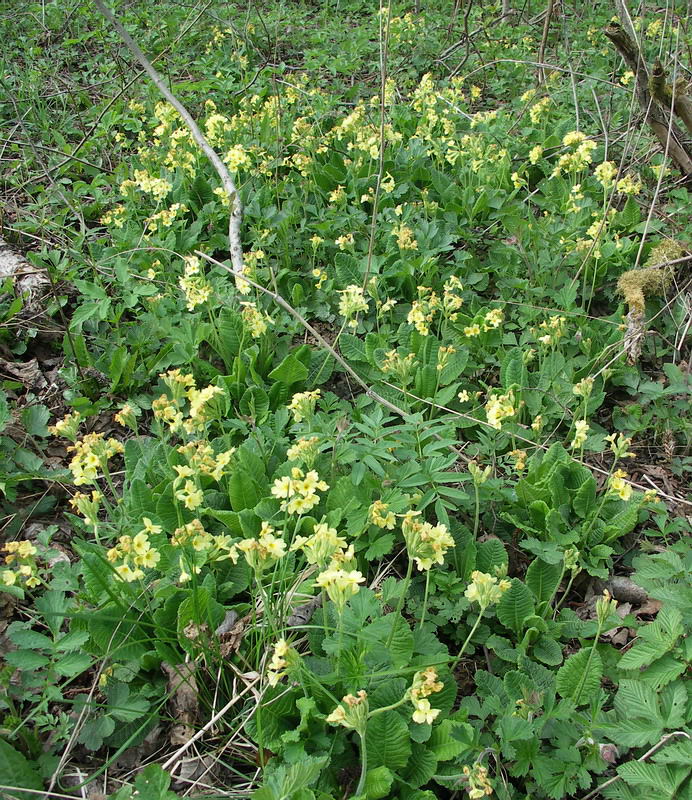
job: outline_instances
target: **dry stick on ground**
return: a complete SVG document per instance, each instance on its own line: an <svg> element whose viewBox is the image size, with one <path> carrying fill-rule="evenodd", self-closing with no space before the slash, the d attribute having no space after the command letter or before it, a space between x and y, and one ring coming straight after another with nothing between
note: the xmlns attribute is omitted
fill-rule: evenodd
<svg viewBox="0 0 692 800"><path fill-rule="evenodd" d="M685 92L684 80L680 82L674 81L673 88L667 83L665 70L660 60L656 59L651 73L650 88L655 99L665 108L672 108L677 116L682 120L689 133L692 133L692 100Z"/></svg>
<svg viewBox="0 0 692 800"><path fill-rule="evenodd" d="M228 169L214 149L210 146L194 119L183 105L168 88L159 74L123 26L100 0L93 1L100 12L111 24L165 98L176 110L188 128L194 140L213 165L229 198L232 208L229 220L229 246L232 264L237 273L242 274L244 266L240 230L242 215L242 207L238 191Z"/></svg>
<svg viewBox="0 0 692 800"><path fill-rule="evenodd" d="M610 39L635 77L636 94L641 109L649 126L658 139L662 147L667 150L679 170L688 178L692 178L692 156L685 147L682 135L670 116L653 98L649 89L649 73L640 50L636 43L619 23L611 23L604 30L606 37Z"/></svg>

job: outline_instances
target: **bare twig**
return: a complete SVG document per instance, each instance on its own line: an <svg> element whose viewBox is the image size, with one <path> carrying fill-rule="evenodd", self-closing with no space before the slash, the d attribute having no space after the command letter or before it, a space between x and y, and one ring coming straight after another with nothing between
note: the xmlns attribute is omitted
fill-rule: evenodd
<svg viewBox="0 0 692 800"><path fill-rule="evenodd" d="M683 736L690 739L690 735L683 731L674 731L664 735L659 741L637 760L637 762L642 762L655 753L668 742L671 738ZM608 780L599 786L581 800L590 800L600 794L603 789L619 780L622 777L618 774Z"/></svg>
<svg viewBox="0 0 692 800"><path fill-rule="evenodd" d="M242 274L243 270L243 257L240 230L242 218L242 207L239 194L234 182L226 166L216 152L210 145L193 118L183 105L168 88L165 82L142 51L123 26L100 0L93 1L100 12L111 24L125 44L137 59L163 96L176 110L189 130L194 140L210 161L216 171L229 198L231 205L228 236L231 259L236 272Z"/></svg>

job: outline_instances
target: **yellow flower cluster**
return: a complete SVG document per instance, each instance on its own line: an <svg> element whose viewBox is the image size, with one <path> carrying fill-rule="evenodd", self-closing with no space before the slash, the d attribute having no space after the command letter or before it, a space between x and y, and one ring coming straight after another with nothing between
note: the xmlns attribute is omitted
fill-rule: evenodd
<svg viewBox="0 0 692 800"><path fill-rule="evenodd" d="M340 725L350 730L355 730L360 734L364 734L367 722L369 711L369 705L366 691L360 690L356 696L349 694L343 697L342 701L326 719L329 724Z"/></svg>
<svg viewBox="0 0 692 800"><path fill-rule="evenodd" d="M617 434L613 433L605 437L605 441L609 442L611 450L616 457L617 458L631 458L635 457L635 453L628 451L632 440L621 433Z"/></svg>
<svg viewBox="0 0 692 800"><path fill-rule="evenodd" d="M287 451L287 460L301 463L309 468L313 465L318 452L319 439L315 436L311 437L304 437L295 442Z"/></svg>
<svg viewBox="0 0 692 800"><path fill-rule="evenodd" d="M420 724L431 724L440 713L440 709L431 708L431 703L427 698L432 694L440 692L444 687L443 682L439 681L436 669L432 666L424 670L415 673L408 695L414 709L412 716L413 721Z"/></svg>
<svg viewBox="0 0 692 800"><path fill-rule="evenodd" d="M471 768L466 764L462 770L464 778L468 785L467 790L469 800L482 800L482 798L491 796L493 792L493 788L489 780L487 768L476 761Z"/></svg>
<svg viewBox="0 0 692 800"><path fill-rule="evenodd" d="M118 453L123 453L124 447L120 442L112 438L105 440L104 433L93 433L85 435L80 441L67 448L69 452L75 452L69 466L72 472L75 485L94 483L101 472L106 471L108 460Z"/></svg>
<svg viewBox="0 0 692 800"><path fill-rule="evenodd" d="M418 244L414 236L413 230L409 227L402 223L400 225L394 226L390 234L396 238L398 247L402 250L418 250Z"/></svg>
<svg viewBox="0 0 692 800"><path fill-rule="evenodd" d="M616 189L618 193L628 195L636 195L640 193L642 188L642 184L641 180L633 178L630 174L617 181Z"/></svg>
<svg viewBox="0 0 692 800"><path fill-rule="evenodd" d="M551 102L549 97L544 97L533 105L529 110L529 114L532 124L537 125L540 121Z"/></svg>
<svg viewBox="0 0 692 800"><path fill-rule="evenodd" d="M269 325L273 324L273 319L265 312L259 311L254 302L241 302L242 309L241 313L243 321L253 338L260 338L267 330Z"/></svg>
<svg viewBox="0 0 692 800"><path fill-rule="evenodd" d="M538 337L538 342L546 346L552 345L556 344L563 335L565 331L566 319L564 316L552 316L549 320L541 322L539 326L540 329L548 332Z"/></svg>
<svg viewBox="0 0 692 800"><path fill-rule="evenodd" d="M530 150L529 155L529 160L530 164L535 165L540 159L542 155L543 151L543 147L540 145L536 145Z"/></svg>
<svg viewBox="0 0 692 800"><path fill-rule="evenodd" d="M294 394L288 408L292 413L295 422L300 422L307 418L312 416L314 412L316 403L320 397L321 391L317 388L316 390L299 393Z"/></svg>
<svg viewBox="0 0 692 800"><path fill-rule="evenodd" d="M125 190L132 186L138 188L145 194L151 194L157 202L161 202L169 194L172 189L172 184L168 181L162 178L151 175L145 170L134 170L134 181L126 181L121 184L121 189Z"/></svg>
<svg viewBox="0 0 692 800"><path fill-rule="evenodd" d="M575 131L566 135L563 139L564 146L577 146L573 151L563 154L559 159L550 177L556 177L561 175L563 171L570 173L576 173L586 168L593 160L593 152L597 146L595 141L586 139L585 134Z"/></svg>
<svg viewBox="0 0 692 800"><path fill-rule="evenodd" d="M212 293L212 288L201 273L200 268L200 261L198 257L194 256L186 256L184 259L185 265L184 274L179 280L179 285L185 295L188 310L193 311L195 307L208 301Z"/></svg>
<svg viewBox="0 0 692 800"><path fill-rule="evenodd" d="M575 395L585 399L589 397L593 390L594 378L587 376L573 386L572 390Z"/></svg>
<svg viewBox="0 0 692 800"><path fill-rule="evenodd" d="M411 373L415 364L415 357L413 353L409 353L404 356L400 355L396 350L392 350L386 353L385 358L379 368L386 374L392 374L396 376L402 386L406 386L410 381L411 377Z"/></svg>
<svg viewBox="0 0 692 800"><path fill-rule="evenodd" d="M236 564L239 556L237 549L232 543L230 537L226 535L214 535L206 531L199 519L193 519L192 521L176 529L170 539L171 546L179 548L192 548L192 552L186 552L184 556L180 556L180 573L179 582L184 583L191 579L190 572L198 574L205 563L229 560Z"/></svg>
<svg viewBox="0 0 692 800"><path fill-rule="evenodd" d="M77 430L82 419L81 414L77 411L68 414L58 421L52 426L48 426L48 432L54 436L62 436L73 442L76 440Z"/></svg>
<svg viewBox="0 0 692 800"><path fill-rule="evenodd" d="M115 422L123 427L129 428L136 432L137 430L137 413L134 407L126 403L119 411L115 413L113 418Z"/></svg>
<svg viewBox="0 0 692 800"><path fill-rule="evenodd" d="M394 529L396 522L395 514L389 510L389 505L378 499L373 502L369 507L368 518L370 522L380 528L390 530Z"/></svg>
<svg viewBox="0 0 692 800"><path fill-rule="evenodd" d="M107 558L110 563L122 562L115 567L115 571L120 581L131 582L144 578L143 568L154 568L160 560L160 552L152 546L148 536L159 534L162 530L161 526L154 524L149 518L143 517L143 528L134 537L126 535L120 537L117 544L107 552Z"/></svg>
<svg viewBox="0 0 692 800"><path fill-rule="evenodd" d="M439 297L431 288L423 286L418 286L418 291L419 299L413 302L412 307L407 316L407 322L415 327L418 332L424 336L428 335L435 315L442 305Z"/></svg>
<svg viewBox="0 0 692 800"><path fill-rule="evenodd" d="M100 222L105 225L113 225L115 228L122 229L127 218L127 212L125 207L120 203L100 217Z"/></svg>
<svg viewBox="0 0 692 800"><path fill-rule="evenodd" d="M223 160L230 170L236 172L242 168L249 168L252 162L248 154L242 144L235 144L226 154Z"/></svg>
<svg viewBox="0 0 692 800"><path fill-rule="evenodd" d="M85 493L78 492L70 499L69 503L72 508L84 517L86 523L94 527L98 526L98 514L100 507L100 502L103 497L102 492L95 490L89 495Z"/></svg>
<svg viewBox="0 0 692 800"><path fill-rule="evenodd" d="M442 308L444 316L451 321L455 321L458 315L457 313L463 304L463 299L459 294L463 289L461 282L457 276L453 275L444 283L443 290Z"/></svg>
<svg viewBox="0 0 692 800"><path fill-rule="evenodd" d="M168 143L169 147L164 159L164 166L173 171L180 168L193 178L196 172L196 146L187 127L181 127L172 132Z"/></svg>
<svg viewBox="0 0 692 800"><path fill-rule="evenodd" d="M478 602L482 612L489 606L498 602L501 598L504 592L508 590L511 586L511 582L507 579L503 579L498 582L498 578L489 574L478 571L473 571L471 577L472 581L465 591L465 597L471 602Z"/></svg>
<svg viewBox="0 0 692 800"><path fill-rule="evenodd" d="M290 476L284 476L275 480L270 493L278 499L282 500L280 508L290 514L296 513L303 514L319 504L320 500L317 491L325 491L330 487L324 481L320 480L317 471L311 470L305 473L299 467L293 467Z"/></svg>
<svg viewBox="0 0 692 800"><path fill-rule="evenodd" d="M177 216L185 214L189 209L186 205L178 203L173 203L168 209L164 209L154 214L148 218L147 227L150 231L156 231L159 227L167 228L171 227Z"/></svg>
<svg viewBox="0 0 692 800"><path fill-rule="evenodd" d="M226 135L231 129L228 118L218 113L212 113L205 121L205 131L206 137L213 146L221 145L225 140Z"/></svg>
<svg viewBox="0 0 692 800"><path fill-rule="evenodd" d="M448 364L451 356L457 352L455 348L451 346L443 346L445 345L439 347L437 355L437 360L436 369L441 372Z"/></svg>
<svg viewBox="0 0 692 800"><path fill-rule="evenodd" d="M586 441L590 427L586 420L575 420L575 431L571 446L573 448L579 448L583 446Z"/></svg>
<svg viewBox="0 0 692 800"><path fill-rule="evenodd" d="M360 571L346 568L337 562L332 562L329 567L318 575L315 582L315 586L326 591L327 595L336 607L338 613L342 614L348 599L358 593L361 584L365 582L365 578Z"/></svg>
<svg viewBox="0 0 692 800"><path fill-rule="evenodd" d="M352 328L356 328L358 324L357 315L362 312L364 313L368 311L368 301L365 297L363 288L356 285L349 285L346 289L339 291L341 298L339 304L339 312L348 322L348 326Z"/></svg>
<svg viewBox="0 0 692 800"><path fill-rule="evenodd" d="M605 161L596 166L594 170L594 175L600 184L606 189L610 188L613 185L614 179L618 172L617 165L611 161Z"/></svg>
<svg viewBox="0 0 692 800"><path fill-rule="evenodd" d="M485 411L488 424L496 430L501 430L503 420L513 417L516 412L514 405L514 395L511 390L504 395L491 395L488 400L485 406Z"/></svg>
<svg viewBox="0 0 692 800"><path fill-rule="evenodd" d="M346 547L346 539L338 535L337 530L329 526L324 520L314 525L313 532L310 537L297 536L291 547L291 551L301 550L309 564L316 564L322 569L335 555L339 551L344 551Z"/></svg>
<svg viewBox="0 0 692 800"><path fill-rule="evenodd" d="M447 550L455 546L455 542L444 524L433 525L418 519L420 511L408 511L403 515L402 530L409 558L414 560L419 571L429 571L434 564L443 564Z"/></svg>
<svg viewBox="0 0 692 800"><path fill-rule="evenodd" d="M177 452L184 456L191 469L188 474L179 477L191 477L198 473L210 476L218 482L223 476L237 448L233 447L216 455L210 444L204 440L193 440L177 448Z"/></svg>
<svg viewBox="0 0 692 800"><path fill-rule="evenodd" d="M608 483L608 491L619 496L622 500L627 501L631 498L633 490L631 485L628 481L628 475L624 470L618 469L610 476Z"/></svg>
<svg viewBox="0 0 692 800"><path fill-rule="evenodd" d="M243 255L243 265L242 274L250 279L255 279L259 262L265 258L265 252L261 249L249 251ZM235 282L238 292L243 295L249 294L252 288L249 282L239 275L235 275Z"/></svg>
<svg viewBox="0 0 692 800"><path fill-rule="evenodd" d="M276 686L282 678L286 676L286 671L299 657L297 651L289 646L285 639L281 638L274 645L272 656L268 664L267 679L270 686Z"/></svg>
<svg viewBox="0 0 692 800"><path fill-rule="evenodd" d="M18 580L23 581L26 588L33 588L41 584L36 557L38 550L29 540L20 540L6 543L3 547L4 552L8 554L4 558L6 566L15 565L17 569L4 569L0 575L0 579L5 586L15 586Z"/></svg>
<svg viewBox="0 0 692 800"><path fill-rule="evenodd" d="M527 451L520 449L513 449L509 454L514 460L515 464L514 465L517 472L520 473L524 470L526 465Z"/></svg>
<svg viewBox="0 0 692 800"><path fill-rule="evenodd" d="M283 538L283 534L279 531L279 536L275 536L275 529L266 522L262 522L261 530L258 538L249 538L241 540L236 546L238 550L242 552L249 566L257 573L262 572L286 555L286 544Z"/></svg>
<svg viewBox="0 0 692 800"><path fill-rule="evenodd" d="M179 369L175 369L159 375L170 390L173 397L163 394L151 403L155 419L166 424L171 432L175 433L183 431L189 434L202 430L211 417L212 412L207 406L213 398L224 393L220 387L208 386L202 389L196 389L194 377L190 374L183 374ZM189 405L186 419L182 409L186 399Z"/></svg>

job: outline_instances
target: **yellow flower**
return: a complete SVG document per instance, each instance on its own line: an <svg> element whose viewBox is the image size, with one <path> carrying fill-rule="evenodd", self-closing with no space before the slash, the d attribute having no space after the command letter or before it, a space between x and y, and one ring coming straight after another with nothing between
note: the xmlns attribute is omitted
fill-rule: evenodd
<svg viewBox="0 0 692 800"><path fill-rule="evenodd" d="M614 179L618 172L617 165L611 161L605 161L595 167L594 172L595 177L604 188L607 189L613 185Z"/></svg>
<svg viewBox="0 0 692 800"><path fill-rule="evenodd" d="M187 509L194 510L202 504L203 500L203 492L197 488L193 481L189 480L186 480L184 487L176 491L174 496L178 501L182 502Z"/></svg>
<svg viewBox="0 0 692 800"><path fill-rule="evenodd" d="M326 591L328 596L335 605L340 615L343 612L348 598L358 593L361 584L365 582L364 576L358 570L348 570L332 568L331 567L317 575L315 586Z"/></svg>
<svg viewBox="0 0 692 800"><path fill-rule="evenodd" d="M616 470L610 478L609 481L609 491L619 496L622 500L627 501L631 498L633 490L631 484L627 482L628 474L623 470Z"/></svg>
<svg viewBox="0 0 692 800"><path fill-rule="evenodd" d="M380 528L391 530L395 528L396 520L394 513L390 511L388 505L380 500L376 500L370 505L368 517L370 522Z"/></svg>
<svg viewBox="0 0 692 800"><path fill-rule="evenodd" d="M348 233L341 236L336 239L335 243L342 251L353 246L354 244L354 237L352 233Z"/></svg>
<svg viewBox="0 0 692 800"><path fill-rule="evenodd" d="M440 713L440 709L432 709L429 700L424 698L417 701L415 709L412 716L413 721L420 724L432 724L432 723Z"/></svg>
<svg viewBox="0 0 692 800"><path fill-rule="evenodd" d="M317 388L316 390L294 394L288 408L292 413L295 422L300 422L314 413L316 402L320 397L321 391Z"/></svg>
<svg viewBox="0 0 692 800"><path fill-rule="evenodd" d="M364 295L363 287L355 285L350 285L344 290L339 291L341 298L339 304L339 312L348 322L349 327L357 328L357 319L355 319L359 313L368 311L368 302Z"/></svg>
<svg viewBox="0 0 692 800"><path fill-rule="evenodd" d="M268 329L268 325L273 324L272 318L265 312L260 312L257 308L254 302L241 302L242 311L241 314L244 322L253 338L258 338L264 334Z"/></svg>
<svg viewBox="0 0 692 800"><path fill-rule="evenodd" d="M418 244L411 228L401 223L400 225L396 226L392 230L392 236L396 237L398 246L402 250L418 250Z"/></svg>
<svg viewBox="0 0 692 800"><path fill-rule="evenodd" d="M515 415L513 391L510 391L503 395L494 395L490 396L486 404L485 409L488 424L496 430L500 430L502 426L502 421Z"/></svg>
<svg viewBox="0 0 692 800"><path fill-rule="evenodd" d="M539 161L542 155L543 151L543 147L540 145L536 145L530 150L529 155L529 161L533 166Z"/></svg>
<svg viewBox="0 0 692 800"><path fill-rule="evenodd" d="M489 574L478 571L473 571L471 577L472 581L465 591L465 597L471 602L478 602L482 612L490 605L497 603L501 598L504 592L510 588L511 584L508 580L504 579L498 582L497 577Z"/></svg>
<svg viewBox="0 0 692 800"><path fill-rule="evenodd" d="M5 569L7 570L3 570L1 575L2 583L7 586L14 586L17 580L17 575L14 571Z"/></svg>
<svg viewBox="0 0 692 800"><path fill-rule="evenodd" d="M586 420L575 420L575 432L571 447L574 448L582 447L586 441L590 427Z"/></svg>
<svg viewBox="0 0 692 800"><path fill-rule="evenodd" d="M56 422L53 426L48 426L48 430L51 435L58 436L63 436L73 442L75 441L78 427L82 418L80 412L74 411Z"/></svg>

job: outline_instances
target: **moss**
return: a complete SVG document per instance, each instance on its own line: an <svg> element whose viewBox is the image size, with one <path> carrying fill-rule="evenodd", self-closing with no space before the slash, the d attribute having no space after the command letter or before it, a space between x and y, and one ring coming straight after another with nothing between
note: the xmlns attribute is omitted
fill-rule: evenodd
<svg viewBox="0 0 692 800"><path fill-rule="evenodd" d="M643 313L647 297L663 294L672 281L673 275L673 270L671 266L655 266L683 257L685 250L679 243L673 240L665 240L652 248L644 268L629 270L620 276L617 287L631 310Z"/></svg>

